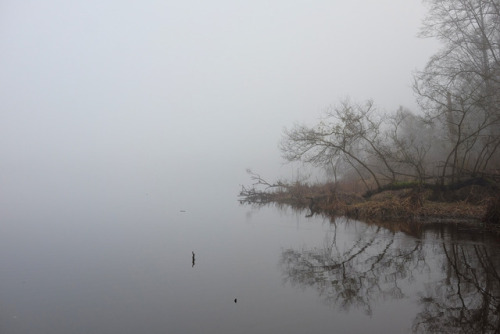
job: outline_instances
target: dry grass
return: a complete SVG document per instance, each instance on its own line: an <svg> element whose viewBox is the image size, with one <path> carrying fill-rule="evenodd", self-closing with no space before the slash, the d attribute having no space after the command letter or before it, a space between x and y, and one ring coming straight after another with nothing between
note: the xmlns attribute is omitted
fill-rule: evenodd
<svg viewBox="0 0 500 334"><path fill-rule="evenodd" d="M500 196L492 196L491 189L474 186L467 188L463 188L458 191L436 195L435 191L428 189L421 189L415 188L384 191L373 195L368 200L358 194L340 191L337 185L331 183L310 185L297 182L290 186L267 194L269 201L291 205L296 208L308 209L313 213L323 213L333 216L345 216L366 221L437 221L480 221L484 218L486 222L500 224Z"/></svg>
<svg viewBox="0 0 500 334"><path fill-rule="evenodd" d="M423 194L410 193L405 196L401 196L401 193L391 194L383 194L376 199L349 206L345 214L351 217L368 220L372 219L379 220L417 220L421 221L432 220L448 220L452 219L459 220L479 220L486 215L486 205L481 205L470 203L465 201L451 202L435 202L427 200Z"/></svg>

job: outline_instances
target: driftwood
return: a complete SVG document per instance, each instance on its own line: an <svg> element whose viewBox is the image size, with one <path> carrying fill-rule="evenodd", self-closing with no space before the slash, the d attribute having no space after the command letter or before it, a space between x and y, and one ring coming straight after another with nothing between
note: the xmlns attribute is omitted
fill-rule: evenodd
<svg viewBox="0 0 500 334"><path fill-rule="evenodd" d="M283 191L291 187L283 181L278 181L275 183L271 183L263 178L258 174L254 172L247 168L247 172L253 182L251 188L243 186L239 194L241 204L242 203L247 203L260 204L269 203L276 200L276 190ZM258 189L255 187L263 187L263 190ZM271 188L274 191L270 191Z"/></svg>
<svg viewBox="0 0 500 334"><path fill-rule="evenodd" d="M242 188L239 194L240 199L240 203L249 203L262 204L271 202L273 197L271 193L263 191L257 190L253 187L251 188L247 188L243 185Z"/></svg>

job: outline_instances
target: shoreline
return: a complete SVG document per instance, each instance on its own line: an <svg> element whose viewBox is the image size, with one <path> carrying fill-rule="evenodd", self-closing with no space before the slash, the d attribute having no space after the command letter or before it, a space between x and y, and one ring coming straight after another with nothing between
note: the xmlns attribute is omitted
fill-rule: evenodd
<svg viewBox="0 0 500 334"><path fill-rule="evenodd" d="M249 197L241 192L242 202L257 204L275 203L281 205L287 205L297 209L310 211L307 215L321 214L332 217L344 216L353 219L371 222L409 222L422 224L443 223L452 223L463 224L488 230L500 231L500 225L498 221L498 211L500 207L497 194L484 187L474 186L458 191L437 194L431 190L402 189L396 190L386 190L366 198L358 194L338 192L333 188L323 185L321 186L304 186L299 189L293 187L267 192L253 191Z"/></svg>

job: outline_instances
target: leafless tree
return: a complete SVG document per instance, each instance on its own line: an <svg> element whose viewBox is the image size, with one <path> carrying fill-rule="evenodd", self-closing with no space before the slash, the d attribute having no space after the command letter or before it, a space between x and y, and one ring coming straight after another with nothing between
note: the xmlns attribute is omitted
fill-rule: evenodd
<svg viewBox="0 0 500 334"><path fill-rule="evenodd" d="M375 109L373 101L368 101L364 104L355 104L348 100L344 100L338 105L327 110L323 118L317 125L310 127L303 125L296 125L290 130L285 129L283 138L280 144L280 149L286 161L301 161L326 168L344 163L355 170L368 187L367 179L373 181L379 189L386 182L392 182L396 180L396 171L387 159L387 148L385 144L382 123L384 119Z"/></svg>

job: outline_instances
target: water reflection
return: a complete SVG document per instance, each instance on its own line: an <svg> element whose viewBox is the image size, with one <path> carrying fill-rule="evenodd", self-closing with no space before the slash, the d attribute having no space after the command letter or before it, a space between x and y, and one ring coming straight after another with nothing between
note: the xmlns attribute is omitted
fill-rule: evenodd
<svg viewBox="0 0 500 334"><path fill-rule="evenodd" d="M483 333L500 332L500 277L498 273L499 260L496 242L467 242L458 238L455 226L443 232L443 225L437 233L429 224L426 230L419 231L423 238L413 238L398 232L376 225L369 225L353 222L343 222L338 226L334 223L332 232L326 237L322 247L310 249L286 249L281 253L280 266L286 282L299 287L313 287L327 303L345 312L355 309L362 310L368 315L372 314L374 305L387 299L400 299L408 297L418 301L419 311L414 319L412 327L413 332L466 333ZM350 234L336 232L338 228L349 229L354 232Z"/></svg>
<svg viewBox="0 0 500 334"><path fill-rule="evenodd" d="M498 274L498 257L494 257L486 245L478 245L448 244L443 241L442 246L443 256L441 269L445 275L440 281L432 285L427 285L425 290L421 295L420 302L423 310L417 316L414 323L414 330L445 333L500 333L500 278Z"/></svg>
<svg viewBox="0 0 500 334"><path fill-rule="evenodd" d="M346 311L354 307L363 309L369 316L372 312L372 303L381 298L395 298L399 299L405 296L399 285L402 280L412 280L413 272L428 269L422 251L422 244L417 240L409 247L400 248L394 233L380 227L367 226L363 231L359 231L360 236L344 249L339 249L336 231L325 240L323 249L301 250L288 249L283 251L280 263L287 281L295 285L310 286L315 287L324 299Z"/></svg>

